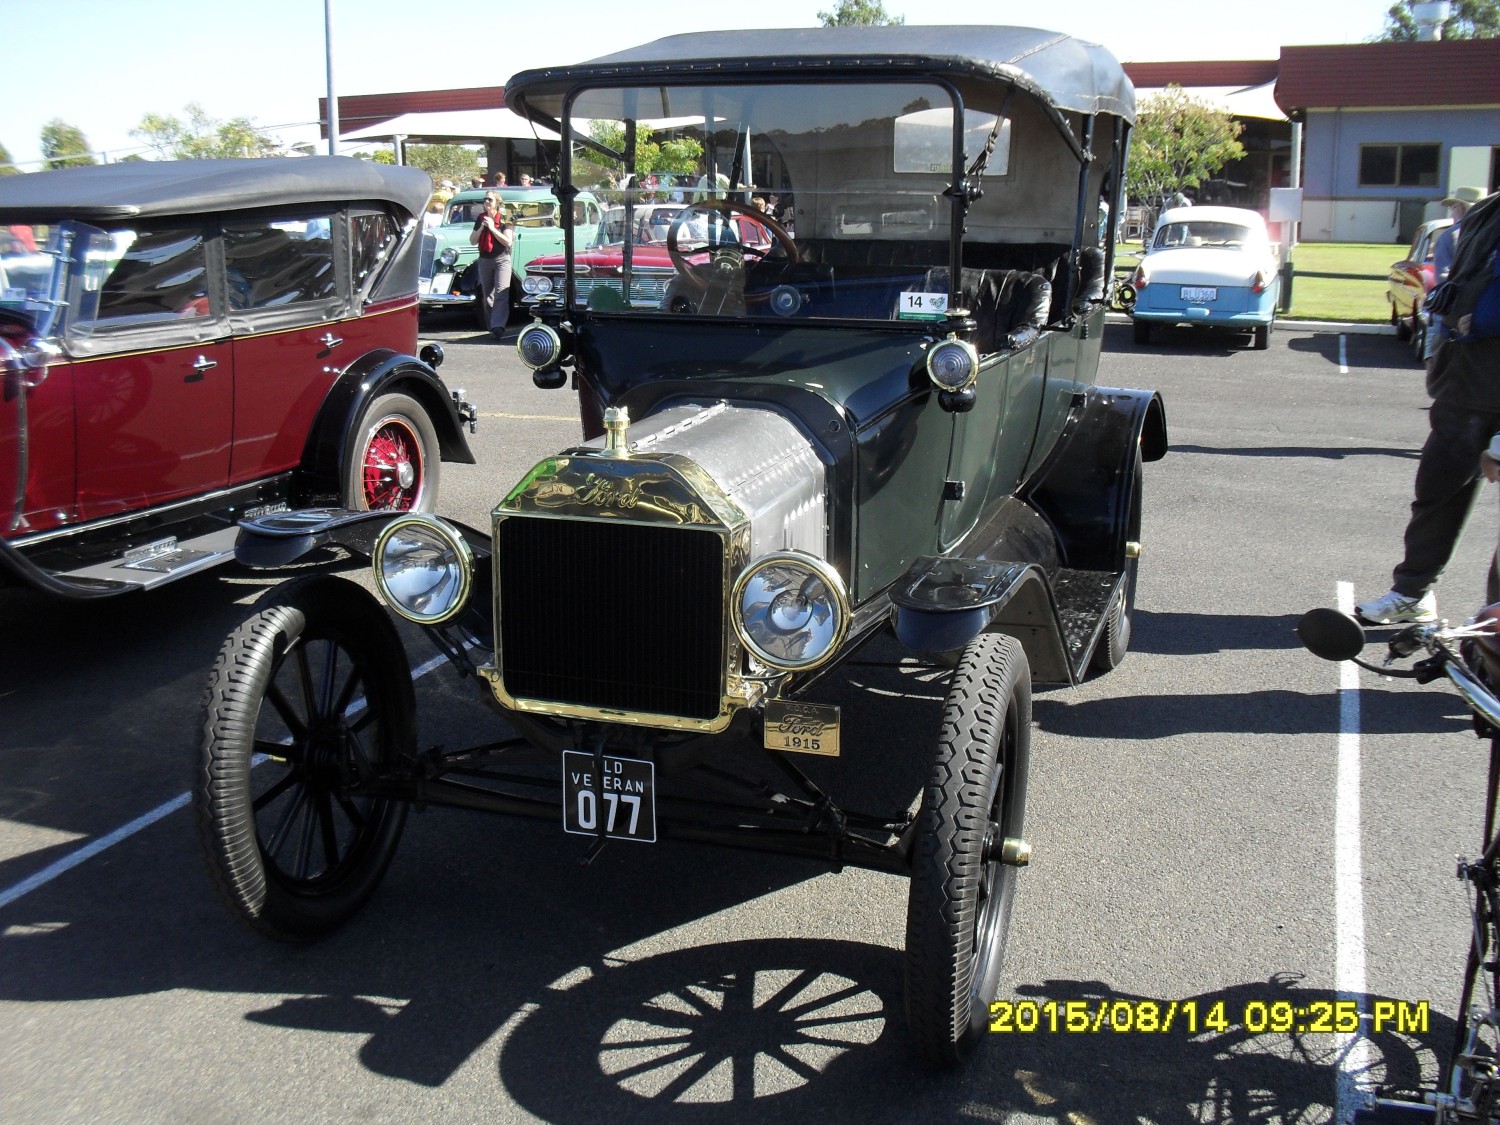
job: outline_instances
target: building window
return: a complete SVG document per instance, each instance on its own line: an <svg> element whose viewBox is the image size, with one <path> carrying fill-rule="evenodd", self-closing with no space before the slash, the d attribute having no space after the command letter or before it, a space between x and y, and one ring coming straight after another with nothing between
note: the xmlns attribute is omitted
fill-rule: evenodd
<svg viewBox="0 0 1500 1125"><path fill-rule="evenodd" d="M1362 187L1437 187L1441 150L1440 144L1391 144L1387 145L1361 145L1359 183Z"/></svg>

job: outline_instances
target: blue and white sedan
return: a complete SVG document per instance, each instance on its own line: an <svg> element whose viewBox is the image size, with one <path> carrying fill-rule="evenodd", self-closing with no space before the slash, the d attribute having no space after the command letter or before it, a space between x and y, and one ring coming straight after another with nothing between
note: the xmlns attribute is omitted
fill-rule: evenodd
<svg viewBox="0 0 1500 1125"><path fill-rule="evenodd" d="M1149 344L1153 325L1200 325L1251 332L1254 348L1265 350L1278 303L1280 283L1277 257L1261 215L1251 210L1214 206L1188 206L1163 211L1147 251L1135 274L1134 341L1140 345Z"/></svg>

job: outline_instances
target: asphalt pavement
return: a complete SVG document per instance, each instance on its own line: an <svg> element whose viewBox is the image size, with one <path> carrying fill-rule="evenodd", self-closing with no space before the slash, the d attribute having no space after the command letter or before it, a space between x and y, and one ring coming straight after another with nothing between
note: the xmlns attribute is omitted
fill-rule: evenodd
<svg viewBox="0 0 1500 1125"><path fill-rule="evenodd" d="M446 810L415 812L384 885L351 924L314 946L276 946L241 929L214 898L184 795L196 768L199 694L220 642L272 578L239 570L195 577L151 594L84 605L0 591L0 1121L14 1122L767 1122L1328 1122L1355 1083L1431 1081L1456 1003L1466 915L1452 860L1478 842L1484 756L1451 690L1362 675L1352 733L1337 668L1301 651L1292 629L1304 609L1386 589L1427 423L1421 372L1395 338L1324 327L1279 330L1264 353L1231 336L1177 332L1145 349L1111 323L1098 381L1162 391L1172 451L1146 468L1142 564L1131 655L1115 673L1037 695L1027 834L1037 857L1021 875L1001 993L1010 1022L961 1073L934 1076L913 1063L904 1039L901 984L907 883L899 877L679 844L613 845L582 869L580 841L551 826ZM444 466L442 512L482 528L494 503L536 459L578 440L572 392L537 390L509 346L448 324L444 376L480 407L475 466ZM935 732L943 682L888 645L827 688L846 716L843 757L815 766L853 804L914 791ZM503 733L471 688L441 665L416 683L423 744L466 746ZM1478 607L1495 530L1495 492L1487 487L1439 595L1442 613L1459 619ZM1272 1013L1296 1012L1305 1026L1345 1000L1411 1017L1355 1040L1271 1023ZM433 651L405 632L414 667Z"/></svg>

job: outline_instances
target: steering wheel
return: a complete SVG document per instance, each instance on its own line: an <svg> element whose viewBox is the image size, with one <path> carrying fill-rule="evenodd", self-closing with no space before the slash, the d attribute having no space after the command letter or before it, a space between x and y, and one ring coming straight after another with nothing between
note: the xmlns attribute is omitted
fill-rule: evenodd
<svg viewBox="0 0 1500 1125"><path fill-rule="evenodd" d="M690 215L695 211L715 211L727 218L736 213L745 215L767 228L783 249L789 263L794 264L800 262L800 253L791 234L778 222L756 207L732 199L697 201L684 206L667 231L666 244L669 255L679 274L696 290L701 291L708 289L716 268L713 254L708 264L696 265L689 261L679 244L681 232ZM740 244L737 248L744 254L763 259L769 254L767 250ZM757 294L747 299L752 302L768 300L768 294Z"/></svg>

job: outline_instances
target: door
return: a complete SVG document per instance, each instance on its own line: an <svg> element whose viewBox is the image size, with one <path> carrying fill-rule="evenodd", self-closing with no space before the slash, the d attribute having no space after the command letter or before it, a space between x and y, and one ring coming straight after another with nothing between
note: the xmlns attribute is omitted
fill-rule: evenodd
<svg viewBox="0 0 1500 1125"><path fill-rule="evenodd" d="M83 256L83 283L76 289L66 334L75 411L76 506L78 519L87 520L138 510L212 491L227 484L234 389L231 352L209 274L203 228L197 224L148 229L118 229L90 240Z"/></svg>
<svg viewBox="0 0 1500 1125"><path fill-rule="evenodd" d="M233 343L235 382L231 479L237 484L292 470L300 463L308 432L328 391L344 368L361 354L339 324L348 311L347 266L340 268L334 240L344 238L342 213L332 207L229 217L223 221L223 244Z"/></svg>

